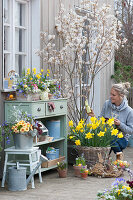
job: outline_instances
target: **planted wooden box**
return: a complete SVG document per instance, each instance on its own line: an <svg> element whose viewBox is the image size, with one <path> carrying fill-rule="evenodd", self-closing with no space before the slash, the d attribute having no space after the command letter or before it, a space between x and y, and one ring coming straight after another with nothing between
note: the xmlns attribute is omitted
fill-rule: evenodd
<svg viewBox="0 0 133 200"><path fill-rule="evenodd" d="M46 161L48 162L43 162L41 166L42 168L46 168L51 167L57 165L57 162L61 162L61 161L65 160L65 156L60 156L59 158L52 160Z"/></svg>

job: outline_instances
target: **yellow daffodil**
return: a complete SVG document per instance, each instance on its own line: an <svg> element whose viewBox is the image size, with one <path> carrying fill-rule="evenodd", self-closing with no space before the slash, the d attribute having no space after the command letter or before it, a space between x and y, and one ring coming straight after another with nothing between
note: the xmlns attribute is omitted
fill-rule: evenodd
<svg viewBox="0 0 133 200"><path fill-rule="evenodd" d="M42 72L45 70L41 69L41 73Z"/></svg>
<svg viewBox="0 0 133 200"><path fill-rule="evenodd" d="M123 135L121 131L117 136L119 138L123 138Z"/></svg>
<svg viewBox="0 0 133 200"><path fill-rule="evenodd" d="M84 122L85 121L81 119L79 122L79 123L83 124Z"/></svg>
<svg viewBox="0 0 133 200"><path fill-rule="evenodd" d="M88 132L85 137L86 139L90 139L93 138L93 134L89 132Z"/></svg>
<svg viewBox="0 0 133 200"><path fill-rule="evenodd" d="M50 73L50 71L51 70L47 69L47 73Z"/></svg>
<svg viewBox="0 0 133 200"><path fill-rule="evenodd" d="M24 84L24 88L27 88L29 86L25 85Z"/></svg>
<svg viewBox="0 0 133 200"><path fill-rule="evenodd" d="M90 119L92 123L95 123L97 119L95 118L97 117L91 117Z"/></svg>
<svg viewBox="0 0 133 200"><path fill-rule="evenodd" d="M118 130L117 129L113 129L111 132L111 135L115 135L115 137L118 133Z"/></svg>
<svg viewBox="0 0 133 200"><path fill-rule="evenodd" d="M97 135L100 137L103 137L105 133L105 132L100 131Z"/></svg>
<svg viewBox="0 0 133 200"><path fill-rule="evenodd" d="M81 144L80 140L75 140L75 144L78 146L82 145Z"/></svg>
<svg viewBox="0 0 133 200"><path fill-rule="evenodd" d="M102 117L100 119L102 122L102 124L105 124L105 119L106 118Z"/></svg>
<svg viewBox="0 0 133 200"><path fill-rule="evenodd" d="M36 76L39 80L41 77L38 73Z"/></svg>
<svg viewBox="0 0 133 200"><path fill-rule="evenodd" d="M73 139L73 136L68 137L71 139Z"/></svg>
<svg viewBox="0 0 133 200"><path fill-rule="evenodd" d="M72 127L73 127L73 121L71 121L73 120L69 121L69 126Z"/></svg>
<svg viewBox="0 0 133 200"><path fill-rule="evenodd" d="M112 119L108 119L107 123L110 127L111 126L114 124L114 118L110 118Z"/></svg>

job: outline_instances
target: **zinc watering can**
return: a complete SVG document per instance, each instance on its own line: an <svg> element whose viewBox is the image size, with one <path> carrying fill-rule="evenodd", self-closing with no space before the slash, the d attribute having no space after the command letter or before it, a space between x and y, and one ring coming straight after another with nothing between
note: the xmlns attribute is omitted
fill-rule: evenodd
<svg viewBox="0 0 133 200"><path fill-rule="evenodd" d="M27 190L27 186L31 180L32 176L33 177L37 170L40 166L43 163L41 162L45 162L48 161L47 157L46 157L42 155L40 155L40 161L39 161L34 169L27 179L26 178L26 169L25 167L21 167L19 166L19 162L17 162L17 166L13 167L9 167L8 170L8 189L11 191L18 191Z"/></svg>

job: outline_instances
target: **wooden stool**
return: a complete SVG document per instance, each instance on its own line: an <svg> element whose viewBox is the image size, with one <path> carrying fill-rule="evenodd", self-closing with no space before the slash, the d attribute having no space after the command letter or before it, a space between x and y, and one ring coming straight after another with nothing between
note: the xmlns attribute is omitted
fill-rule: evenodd
<svg viewBox="0 0 133 200"><path fill-rule="evenodd" d="M5 181L7 170L7 166L16 166L16 162L20 162L19 163L20 168L22 166L28 167L30 168L30 172L31 174L33 170L36 166L39 161L40 156L41 154L41 150L39 150L39 147L34 147L31 149L15 149L14 145L13 147L8 148L4 150L5 152L5 160L3 174L2 182L1 187L4 187ZM10 160L9 158L10 156L8 155L21 155L22 157L22 154L25 159L26 155L28 156L28 160L24 159L20 161L15 159L15 162L14 160ZM42 182L41 169L41 165L38 169L39 177L40 182ZM31 180L32 188L35 188L34 181L34 175Z"/></svg>

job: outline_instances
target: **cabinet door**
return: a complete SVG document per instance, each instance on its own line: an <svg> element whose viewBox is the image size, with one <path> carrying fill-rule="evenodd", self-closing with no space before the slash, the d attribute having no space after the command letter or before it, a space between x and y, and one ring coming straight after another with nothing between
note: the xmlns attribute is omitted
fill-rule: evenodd
<svg viewBox="0 0 133 200"><path fill-rule="evenodd" d="M67 102L65 101L60 101L62 100L58 101L54 101L48 102L46 104L46 116L59 115L66 114L67 112ZM55 109L52 111L50 111L49 106L50 103L53 103L55 105Z"/></svg>

